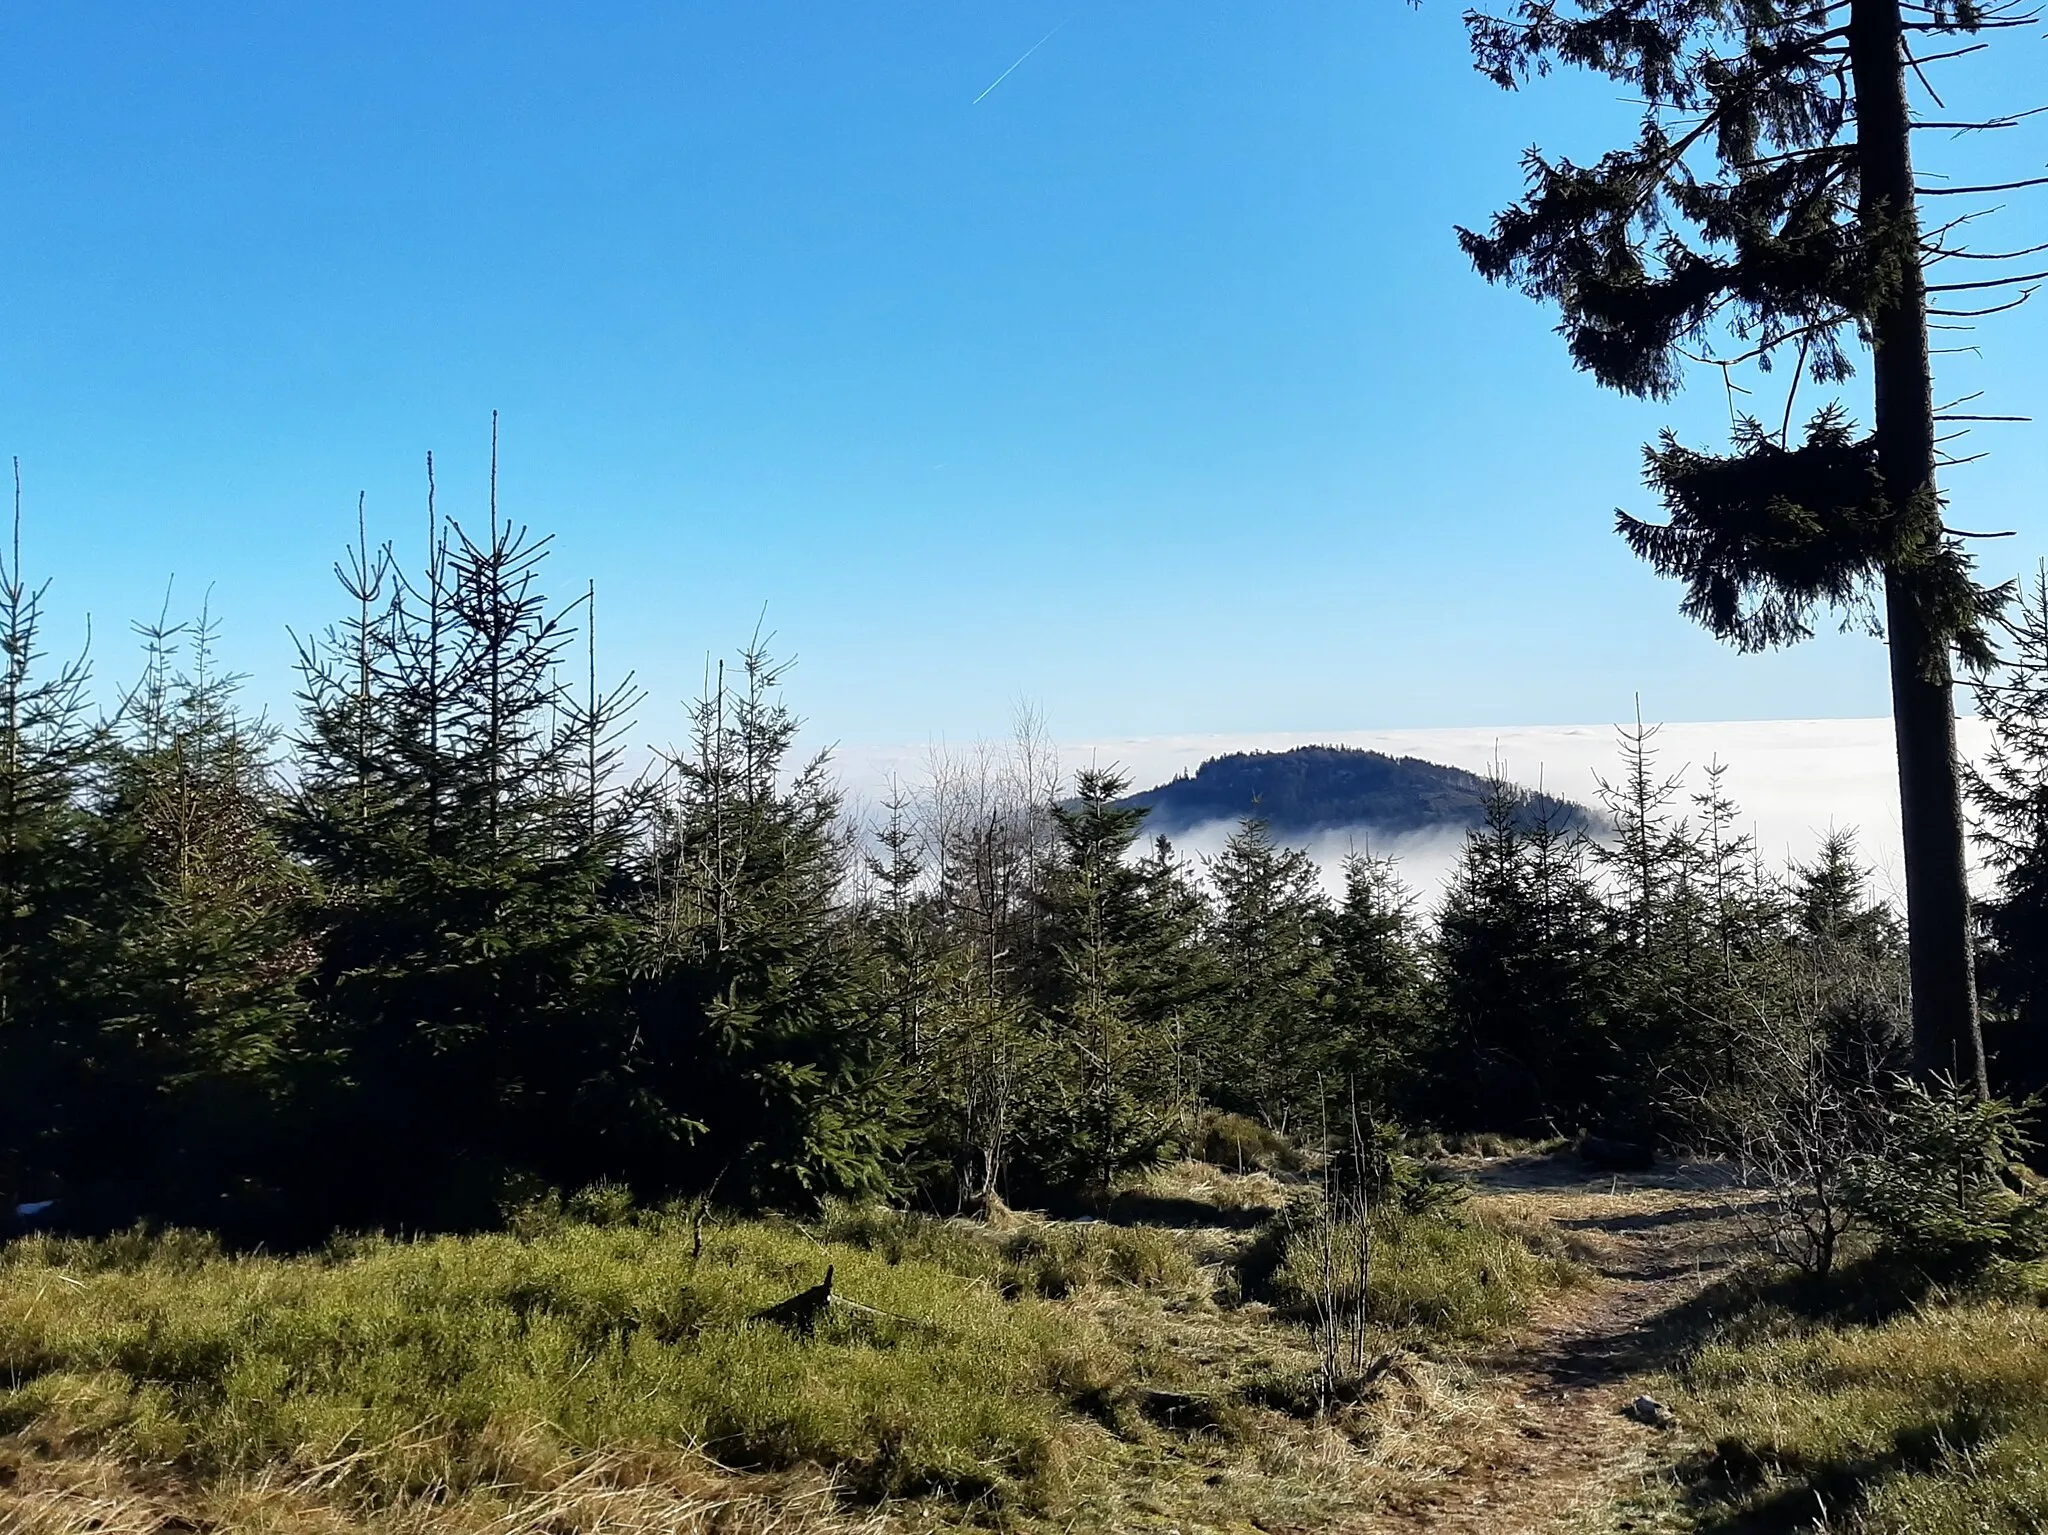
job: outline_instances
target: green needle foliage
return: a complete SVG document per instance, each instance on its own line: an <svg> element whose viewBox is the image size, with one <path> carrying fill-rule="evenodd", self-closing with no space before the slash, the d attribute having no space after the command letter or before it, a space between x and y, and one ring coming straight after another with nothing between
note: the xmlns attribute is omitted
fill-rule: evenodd
<svg viewBox="0 0 2048 1535"><path fill-rule="evenodd" d="M1115 771L1090 769L1079 774L1077 798L1050 810L1060 858L1044 902L1048 968L1043 987L1048 1052L1042 1058L1042 1097L1033 1106L1033 1159L1064 1184L1104 1196L1119 1173L1158 1161L1180 1127L1180 1038L1175 1027L1173 968L1188 939L1170 865L1144 864L1132 856L1146 812L1117 805L1130 784Z"/></svg>
<svg viewBox="0 0 2048 1535"><path fill-rule="evenodd" d="M1980 908L1987 989L1991 1006L1985 1029L1995 1077L2002 1090L2021 1097L2048 1090L2048 566L2043 566L2003 624L2004 652L2000 668L1979 678L1973 690L1977 711L1992 731L1988 751L1970 770L1968 781L1978 843L1995 884Z"/></svg>
<svg viewBox="0 0 2048 1535"><path fill-rule="evenodd" d="M1680 389L1688 363L1790 372L1781 419L1736 418L1731 453L1701 452L1666 434L1646 452L1646 476L1669 516L1661 525L1618 513L1618 530L1656 571L1684 583L1683 612L1744 651L1805 639L1820 608L1875 621L1880 596L1891 652L1900 759L1917 1049L1924 1071L1954 1066L1987 1090L1976 1012L1951 692L1951 654L1980 667L1991 661L1990 625L2008 592L1979 586L1960 540L1944 526L1929 316L1988 312L1944 309L1924 265L1960 251L1944 241L1955 225L1923 233L1906 73L1914 48L2030 24L2022 0L1901 5L1899 0L1831 0L1788 8L1772 0L1681 0L1647 9L1628 0L1525 0L1508 15L1467 15L1477 67L1508 90L1561 64L1602 74L1644 104L1637 138L1586 165L1529 151L1526 195L1482 232L1460 230L1461 244L1482 274L1556 306L1572 360L1609 389L1661 400ZM1869 431L1859 431L1841 402L1824 402L1795 441L1791 427L1801 381L1832 390L1848 382L1860 349L1873 357Z"/></svg>
<svg viewBox="0 0 2048 1535"><path fill-rule="evenodd" d="M2023 1127L2025 1108L1999 1100L1983 1101L1950 1079L1930 1085L1902 1080L1888 1109L1888 1131L1882 1151L1857 1163L1847 1190L1848 1208L1881 1234L1890 1253L1948 1279L1979 1277L1996 1259L2032 1259L2048 1250L2048 1202L2020 1190L2022 1158L2036 1146Z"/></svg>
<svg viewBox="0 0 2048 1535"><path fill-rule="evenodd" d="M101 985L107 1009L105 1035L129 1060L131 1124L115 1144L133 1144L138 1133L175 1154L153 1161L147 1204L165 1214L232 1228L271 1215L258 1191L275 1187L273 1171L290 1157L290 1120L296 1105L294 1064L308 1046L305 986L313 952L301 931L315 883L280 841L274 731L241 715L234 697L241 679L217 671L215 624L204 613L191 625L143 627L146 661L142 679L123 701L99 783L95 815L113 834L115 884L124 905L117 960ZM226 1203L206 1201L202 1189L226 1196ZM178 652L189 649L189 666L177 670Z"/></svg>
<svg viewBox="0 0 2048 1535"><path fill-rule="evenodd" d="M663 1110L671 1147L667 1187L719 1187L761 1203L811 1202L828 1194L876 1195L890 1187L886 1172L900 1145L898 1106L884 1072L889 1033L876 999L859 984L862 971L838 898L853 861L841 830L840 804L821 757L789 769L798 722L775 694L781 673L758 643L744 655L742 686L728 691L723 678L694 708L692 749L674 756L657 807L648 864L652 922L644 935L635 1008L641 1024L625 1068Z"/></svg>
<svg viewBox="0 0 2048 1535"><path fill-rule="evenodd" d="M241 1244L319 1245L338 1228L422 1233L492 1227L549 1190L606 1182L643 1201L814 1211L829 1199L892 1200L1002 1221L1005 1201L1129 1213L1146 1169L1197 1148L1234 1166L1317 1167L1327 1127L1350 1124L1723 1146L1761 1166L1815 1165L1833 1192L1866 1139L1797 1137L1795 1119L1868 1126L1901 1054L1906 979L1897 927L1842 834L1805 867L1763 869L1715 764L1697 793L1656 769L1652 726L1626 730L1598 842L1571 808L1500 782L1436 909L1421 907L1390 860L1356 852L1333 893L1313 859L1251 819L1203 861L1152 838L1114 767L1064 775L1030 721L1014 744L946 760L860 825L783 697L786 667L755 642L688 707L686 738L634 778L620 760L637 690L599 685L592 593L550 594L550 543L488 507L475 526L439 516L430 471L428 543L417 565L359 535L339 569L342 621L302 641L299 716L287 732L242 713L210 620L144 624L141 678L95 719L82 663L51 669L40 654L42 599L8 559L0 590L0 1224L22 1203L76 1230L173 1219ZM2001 1016L2027 1017L2028 871L2045 835L2031 619L2022 614L1990 709L2002 750L1987 764L1983 803L2001 892L1990 913Z"/></svg>
<svg viewBox="0 0 2048 1535"><path fill-rule="evenodd" d="M1529 817L1526 797L1498 780L1489 796L1485 828L1472 832L1445 896L1434 953L1442 994L1441 1118L1456 1125L1543 1134L1591 1119L1614 1067L1607 993L1609 953L1582 837L1559 830L1550 812L1540 807Z"/></svg>
<svg viewBox="0 0 2048 1535"><path fill-rule="evenodd" d="M44 1166L96 1164L103 1146L99 1113L117 1097L121 1075L103 1059L94 979L113 970L112 852L105 824L88 813L87 802L104 743L86 714L88 674L83 660L50 668L43 649L44 589L29 585L21 562L19 465L12 551L0 571L0 1178L17 1183Z"/></svg>
<svg viewBox="0 0 2048 1535"><path fill-rule="evenodd" d="M1209 866L1217 904L1211 930L1222 979L1217 999L1222 1026L1215 1058L1218 1103L1253 1114L1274 1125L1299 1131L1322 1107L1325 1086L1340 1079L1325 1007L1333 981L1327 929L1331 916L1315 863L1303 852L1276 844L1265 821L1246 819Z"/></svg>
<svg viewBox="0 0 2048 1535"><path fill-rule="evenodd" d="M315 1090L315 1121L359 1151L347 1162L305 1166L301 1175L316 1206L355 1221L466 1225L493 1219L507 1168L557 1183L594 1176L616 1124L601 1086L623 1028L629 916L615 897L626 843L608 784L581 781L616 712L602 700L570 708L557 679L576 632L538 585L548 542L496 516L480 539L453 522L437 528L424 572L408 579L390 553L359 545L345 578L358 610L353 620L302 647L303 720L296 791L284 819L286 838L320 888L307 929L320 954L307 987L317 1048L340 1064Z"/></svg>
<svg viewBox="0 0 2048 1535"><path fill-rule="evenodd" d="M1424 957L1425 934L1416 896L1402 883L1394 860L1353 851L1343 864L1344 895L1328 919L1329 985L1326 1030L1331 1047L1326 1065L1327 1080L1354 1086L1363 1105L1414 1121L1428 1116L1425 1108L1432 1084L1425 1070L1437 1027Z"/></svg>

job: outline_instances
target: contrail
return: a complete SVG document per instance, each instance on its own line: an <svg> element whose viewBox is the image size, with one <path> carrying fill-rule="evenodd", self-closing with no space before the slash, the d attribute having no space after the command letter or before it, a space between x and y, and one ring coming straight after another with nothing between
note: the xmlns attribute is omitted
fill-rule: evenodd
<svg viewBox="0 0 2048 1535"><path fill-rule="evenodd" d="M971 104L978 104L1057 33L1066 23L1067 18L1059 23L999 75Z"/></svg>

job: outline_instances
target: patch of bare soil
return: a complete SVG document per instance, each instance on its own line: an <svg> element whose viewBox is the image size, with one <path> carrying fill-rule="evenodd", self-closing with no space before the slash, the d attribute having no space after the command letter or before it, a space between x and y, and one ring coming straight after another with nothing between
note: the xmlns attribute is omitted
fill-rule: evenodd
<svg viewBox="0 0 2048 1535"><path fill-rule="evenodd" d="M1437 1531L1497 1535L1566 1530L1639 1484L1655 1429L1630 1417L1634 1378L1659 1363L1660 1322L1731 1265L1734 1247L1724 1196L1725 1170L1710 1164L1682 1164L1647 1173L1597 1174L1567 1155L1503 1159L1462 1165L1495 1215L1554 1228L1598 1277L1594 1285L1556 1300L1516 1339L1480 1363L1492 1377L1497 1411L1478 1416L1456 1471L1404 1494L1358 1527L1371 1532Z"/></svg>

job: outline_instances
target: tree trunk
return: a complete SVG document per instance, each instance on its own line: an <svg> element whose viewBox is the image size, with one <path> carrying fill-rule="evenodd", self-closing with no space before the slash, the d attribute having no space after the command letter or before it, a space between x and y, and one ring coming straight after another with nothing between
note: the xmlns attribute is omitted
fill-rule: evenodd
<svg viewBox="0 0 2048 1535"><path fill-rule="evenodd" d="M1901 806L1915 1066L1923 1074L1947 1070L1989 1095L1978 1017L1948 636L1930 628L1909 570L1886 573L1885 596ZM1860 178L1860 216L1880 283L1869 319L1874 355L1875 439L1879 474L1894 514L1907 520L1916 547L1932 552L1941 540L1941 508L1937 497L1934 407L1899 0L1852 0L1850 36Z"/></svg>

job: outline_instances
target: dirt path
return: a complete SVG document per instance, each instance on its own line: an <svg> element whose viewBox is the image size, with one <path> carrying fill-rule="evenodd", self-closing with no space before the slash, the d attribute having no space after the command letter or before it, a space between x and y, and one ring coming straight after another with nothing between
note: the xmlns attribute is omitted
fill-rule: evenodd
<svg viewBox="0 0 2048 1535"><path fill-rule="evenodd" d="M1564 1529L1636 1485L1654 1430L1634 1422L1623 1411L1638 1392L1633 1378L1657 1365L1658 1322L1722 1272L1731 1260L1725 1206L1713 1191L1723 1182L1713 1166L1683 1165L1649 1174L1595 1175L1572 1158L1516 1158L1467 1167L1487 1203L1516 1218L1548 1222L1560 1229L1600 1279L1542 1313L1524 1335L1487 1362L1502 1403L1456 1473L1375 1516L1366 1529L1391 1534L1419 1530L1506 1535Z"/></svg>

